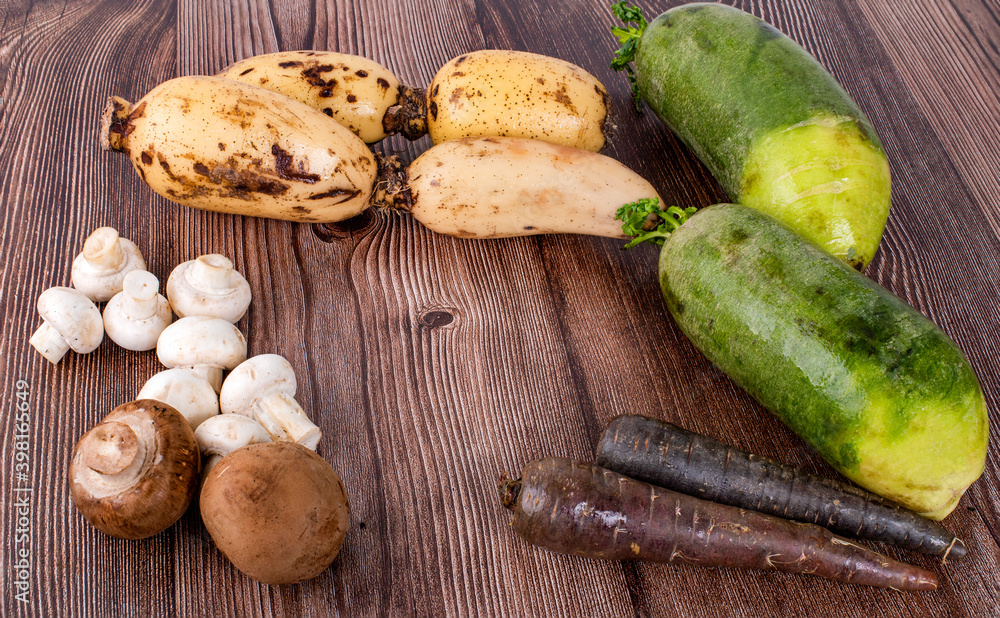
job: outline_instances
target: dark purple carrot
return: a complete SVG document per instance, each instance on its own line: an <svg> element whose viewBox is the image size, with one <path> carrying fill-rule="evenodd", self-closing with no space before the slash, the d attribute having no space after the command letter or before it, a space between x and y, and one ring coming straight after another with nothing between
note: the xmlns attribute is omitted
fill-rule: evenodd
<svg viewBox="0 0 1000 618"><path fill-rule="evenodd" d="M884 542L945 559L963 557L967 552L965 544L940 525L885 499L848 484L815 476L773 460L738 450L716 441L658 420L635 415L614 418L604 431L597 448L596 464L630 477L707 500L818 525L842 535Z"/></svg>
<svg viewBox="0 0 1000 618"><path fill-rule="evenodd" d="M937 587L937 576L932 572L888 558L815 526L710 502L654 486L593 465L562 458L546 458L526 465L519 480L502 480L499 486L501 502L514 513L512 524L517 533L532 544L556 552L594 558L763 569L811 574L843 582L906 590L931 590Z"/></svg>

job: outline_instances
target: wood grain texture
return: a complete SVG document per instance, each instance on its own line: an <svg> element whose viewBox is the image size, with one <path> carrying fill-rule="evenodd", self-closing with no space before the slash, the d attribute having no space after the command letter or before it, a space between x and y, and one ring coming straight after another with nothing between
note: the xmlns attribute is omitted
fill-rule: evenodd
<svg viewBox="0 0 1000 618"><path fill-rule="evenodd" d="M983 209L994 235L1000 234L1000 208L996 208L995 197L1000 187L1000 153L995 149L982 146L1000 141L1000 128L996 121L1000 113L1000 8L995 3L971 1L894 3L864 2L859 3L878 38L927 119L956 169L979 203L992 206ZM937 79L929 80L921 78L919 66L934 65ZM907 58L921 58L920 63L906 62ZM934 33L924 37L919 33Z"/></svg>
<svg viewBox="0 0 1000 618"><path fill-rule="evenodd" d="M658 293L653 248L622 252L618 241L580 236L545 236L495 241L466 241L435 235L405 216L374 211L340 224L315 227L189 210L163 200L143 186L124 158L99 151L95 123L107 94L135 100L158 83L176 75L209 74L250 55L279 50L327 49L367 56L387 66L409 85L424 86L451 57L483 47L519 49L561 57L589 70L608 87L618 111L618 131L607 151L650 180L669 202L703 207L725 197L703 166L651 115L631 111L625 78L610 71L612 17L604 1L580 0L164 1L8 2L0 6L0 256L0 357L2 548L0 615L388 615L995 616L1000 605L1000 453L993 439L985 473L945 524L971 544L970 557L948 565L880 545L877 550L939 572L943 587L934 593L907 595L773 573L590 561L545 553L515 538L494 494L498 476L546 454L589 459L604 423L626 411L648 414L829 477L833 471L700 355L669 319ZM69 264L91 229L110 224L138 243L161 282L176 264L210 251L229 255L251 283L255 298L241 326L252 353L281 353L297 368L300 402L325 433L319 451L343 476L352 505L352 530L334 567L305 585L272 587L257 584L237 572L214 547L194 509L169 531L139 543L106 538L87 526L69 501L65 472L76 439L159 369L154 353L127 353L107 341L94 353L50 366L26 344L38 322L33 301L48 286L69 284ZM884 242L867 274L918 307L957 340L982 379L994 427L1000 426L1000 302L1000 213L996 206L1000 13L993 4L971 0L921 0L917 3L754 1L735 4L771 22L811 51L853 95L883 138L893 171L893 209ZM14 598L18 489L30 486L30 605ZM22 482L14 474L17 380L31 387L30 477ZM430 145L392 137L375 148L412 159ZM645 12L653 16L675 3L647 2Z"/></svg>

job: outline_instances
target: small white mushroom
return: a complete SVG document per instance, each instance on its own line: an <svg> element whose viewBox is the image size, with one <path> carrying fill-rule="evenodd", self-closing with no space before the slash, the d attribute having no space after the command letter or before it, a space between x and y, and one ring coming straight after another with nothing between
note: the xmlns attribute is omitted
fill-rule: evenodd
<svg viewBox="0 0 1000 618"><path fill-rule="evenodd" d="M220 410L217 394L210 383L190 369L176 368L159 372L150 378L138 393L136 399L152 399L168 405L178 410L195 430L207 420L219 414Z"/></svg>
<svg viewBox="0 0 1000 618"><path fill-rule="evenodd" d="M29 343L45 358L53 364L57 364L70 348L80 354L92 352L100 345L104 335L103 321L100 312L92 301L76 289L64 287L53 287L43 292L38 298L37 309L44 322L29 339Z"/></svg>
<svg viewBox="0 0 1000 618"><path fill-rule="evenodd" d="M217 392L221 387L223 370L232 369L245 360L247 349L246 340L237 328L226 320L201 316L192 316L180 319L169 326L162 332L157 344L157 355L161 363L168 368L184 367L191 368L194 372L208 381Z"/></svg>
<svg viewBox="0 0 1000 618"><path fill-rule="evenodd" d="M161 333L172 322L172 313L166 298L158 293L159 281L153 274L143 270L128 272L123 283L123 290L111 298L104 310L104 329L108 336L121 347L133 351L146 351L154 348Z"/></svg>
<svg viewBox="0 0 1000 618"><path fill-rule="evenodd" d="M206 316L224 319L233 323L237 322L246 312L251 300L250 286L244 277L234 269L231 260L219 254L209 254L181 264L175 268L168 279L166 291L173 310L179 317L194 316Z"/></svg>
<svg viewBox="0 0 1000 618"><path fill-rule="evenodd" d="M294 398L297 386L293 368L287 360L276 354L257 355L235 368L227 378L220 393L220 408L224 414L240 414L252 417L266 429L274 441L290 441L315 450L321 435L319 428L312 422Z"/></svg>
<svg viewBox="0 0 1000 618"><path fill-rule="evenodd" d="M263 426L250 417L234 414L225 414L212 417L201 423L195 431L195 436L202 454L203 467L202 474L204 478L217 463L225 456L238 449L251 444L271 442L271 438Z"/></svg>
<svg viewBox="0 0 1000 618"><path fill-rule="evenodd" d="M132 241L120 237L115 228L101 227L92 232L85 242L83 250L73 261L71 273L72 283L74 287L95 302L104 302L122 290L125 276L133 270L146 270L146 264L137 246Z"/></svg>

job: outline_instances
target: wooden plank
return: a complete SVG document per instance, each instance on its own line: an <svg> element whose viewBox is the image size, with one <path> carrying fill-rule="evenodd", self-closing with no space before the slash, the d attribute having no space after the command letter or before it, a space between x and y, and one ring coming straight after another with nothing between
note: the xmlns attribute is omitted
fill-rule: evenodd
<svg viewBox="0 0 1000 618"><path fill-rule="evenodd" d="M996 208L995 197L1000 189L1000 156L995 149L982 146L1000 141L1000 56L1000 9L994 3L971 0L944 2L881 3L864 0L859 5L904 82L927 119L956 169L983 210L994 236L1000 235L1000 208Z"/></svg>
<svg viewBox="0 0 1000 618"><path fill-rule="evenodd" d="M493 498L495 478L524 458L510 459L525 446L514 442L506 424L531 427L538 409L563 410L574 405L544 385L566 382L565 364L551 360L561 352L544 324L551 321L540 260L531 240L475 244L435 236L400 216L378 215L365 227L323 246L305 228L260 222L266 233L245 247L249 278L263 280L265 296L254 301L248 323L249 346L254 353L277 351L288 356L296 367L308 367L311 379L300 400L316 414L328 437L320 448L342 473L348 487L375 487L373 492L352 495L359 534L350 535L336 569L307 586L348 591L328 600L342 608L409 613L460 613L464 607L500 613L499 599L518 597L518 589L535 583L510 577L511 562L553 560L524 547L514 554L496 534L502 517ZM422 45L423 55L372 57L427 84L440 63L482 43L473 41L457 48ZM219 15L252 13L250 8L224 10L199 3L186 5L180 41L202 41L219 32L238 32L237 26L218 28ZM338 51L359 53L363 43L339 26L356 18L337 15L330 30L313 35ZM593 589L593 597L569 601L579 614L621 604L603 587ZM230 62L194 56L179 72L210 72ZM615 565L582 565L587 580L614 580ZM554 572L543 583L549 589L570 588L572 573ZM294 263L270 270L281 247L293 248ZM211 595L211 577L191 581L195 595ZM288 302L293 319L281 319L285 312L269 306L272 297ZM584 457L587 442L570 432L567 438ZM393 4L368 6L377 15L393 15ZM257 324L274 324L264 342L257 337ZM427 14L443 22L460 19L445 12ZM306 11L289 5L285 11L302 19ZM534 443L536 457L553 437ZM343 9L331 6L316 11L330 16ZM287 341L308 342L291 353ZM462 446L471 434L484 444ZM240 586L248 592L262 587L247 581ZM278 39L279 50L300 47ZM270 50L242 49L236 57ZM218 49L233 49L238 43L226 41Z"/></svg>
<svg viewBox="0 0 1000 618"><path fill-rule="evenodd" d="M705 169L651 114L632 114L624 77L609 70L612 17L603 2L485 0L477 2L265 2L258 0L147 2L5 3L0 10L0 203L4 204L0 264L0 400L9 410L23 378L31 391L32 533L31 607L16 603L8 560L0 577L0 615L241 615L252 614L665 615L982 615L1000 604L995 574L1000 566L1000 484L994 440L986 473L946 524L973 544L972 556L950 565L883 547L888 554L941 572L941 591L910 596L773 573L590 561L540 552L514 536L494 494L498 476L550 453L588 459L602 427L613 415L638 410L828 476L834 472L701 356L669 320L657 291L653 248L621 252L617 241L571 235L476 242L435 235L401 214L371 213L339 225L305 226L183 209L151 194L124 160L96 148L95 120L108 93L134 99L173 75L214 73L238 58L281 49L330 49L373 57L412 85L425 85L450 57L485 47L521 49L563 57L592 72L607 85L619 109L618 132L608 152L651 180L668 202L704 206L724 197ZM37 322L32 303L45 286L68 283L70 262L91 228L111 224L138 242L161 281L180 262L211 251L229 255L251 283L256 297L241 326L253 353L280 352L298 369L299 400L325 432L319 452L342 473L352 502L352 527L341 556L327 573L301 586L264 587L239 574L214 547L193 509L170 531L139 543L108 539L85 524L69 502L64 474L75 440L116 404L127 401L159 366L152 353L129 354L106 342L97 352L50 367L26 345ZM987 4L922 0L916 8L852 0L825 4L766 0L737 4L777 25L819 58L867 111L884 140L894 175L894 205L886 240L868 274L924 311L958 341L979 373L997 426L998 257L995 154L978 136L996 132L995 10ZM0 456L4 557L15 548L14 425L3 423ZM430 144L391 138L376 148L413 159ZM648 2L645 12L652 16L676 2Z"/></svg>
<svg viewBox="0 0 1000 618"><path fill-rule="evenodd" d="M997 254L994 240L975 231L987 225L962 180L955 174L933 136L933 130L908 95L906 87L881 47L863 42L875 40L868 25L842 4L822 11L813 6L770 2L738 5L772 21L820 59L869 114L886 143L894 173L893 215L885 242L868 274L928 314L963 345L984 381L988 393L993 392L995 344L987 333L995 332L997 307L975 302L997 286L992 261ZM544 263L558 285L565 330L571 331L570 358L586 386L586 400L599 403L592 410L603 421L630 408L669 420L729 442L834 477L834 473L791 434L706 362L665 318L662 307L648 298L656 295L655 251L647 250L645 260L619 267L620 258L595 282L592 263L587 277L574 273L571 265L580 243L554 237L542 241L553 247ZM949 576L959 578L963 596L984 607L997 604L997 590L983 574L994 572L999 555L989 531L997 520L990 517L996 496L978 497L995 483L993 470L973 490L975 509L982 502L988 511L979 518L964 508L948 521L967 538L983 539L985 546L977 546L976 565L957 565ZM701 599L697 581L678 583L669 568L638 566L638 596L651 603L668 598L681 605L726 614L740 610L748 615L775 586L773 574L753 574L754 591L732 599ZM879 591L858 591L795 578L783 585L803 615L821 613L832 603L839 608L874 603L883 608L897 608L902 616L922 606ZM621 160L635 169L649 156L636 144L624 151L620 141L615 143ZM628 95L621 79L599 74L619 101ZM602 308L601 279L620 282L621 296L609 295ZM664 162L691 159L683 149L668 142ZM709 192L695 198L674 197L682 205L711 203L717 197ZM955 278L955 260L961 261L974 276ZM653 614L676 611L668 605L654 605ZM625 337L610 322L633 326ZM933 180L926 172L926 160L935 161ZM935 612L933 603L914 613ZM692 173L685 168L679 175L688 180ZM943 213L932 204L949 204ZM662 193L668 202L673 197L668 189ZM629 135L644 135L638 126ZM897 558L920 561L888 551ZM636 281L636 272L650 273ZM608 314L628 317L617 321ZM649 391L645 399L635 394ZM650 341L661 345L651 350Z"/></svg>
<svg viewBox="0 0 1000 618"><path fill-rule="evenodd" d="M132 396L137 386L137 373L121 372L125 366L154 368L152 355L126 355L106 342L92 358L70 356L56 368L50 367L26 343L38 323L34 300L45 287L69 284L69 264L89 231L106 223L128 231L147 252L156 254L157 216L151 216L149 193L98 149L96 121L108 93L133 88L142 91L172 75L176 45L173 12L168 4L147 3L128 6L80 2L41 4L21 3L6 5L0 44L3 54L3 124L0 130L0 201L3 205L3 225L0 234L0 293L3 321L0 331L0 361L5 369L1 389L5 422L17 379L26 380L32 404L29 479L12 479L13 424L6 422L1 427L3 472L0 488L3 504L4 569L0 575L0 614L76 615L100 611L125 612L124 592L157 589L172 578L172 565L184 552L168 536L137 544L107 542L72 512L64 473L76 438L114 404ZM15 538L15 512L11 506L12 482L31 489L29 538L33 564L30 570L30 607L15 601L10 540ZM161 614L174 612L172 595L132 595L132 611Z"/></svg>

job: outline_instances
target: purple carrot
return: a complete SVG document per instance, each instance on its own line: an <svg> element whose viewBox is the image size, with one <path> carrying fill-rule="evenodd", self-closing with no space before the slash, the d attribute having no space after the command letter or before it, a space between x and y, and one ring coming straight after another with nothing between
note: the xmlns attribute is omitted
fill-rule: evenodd
<svg viewBox="0 0 1000 618"><path fill-rule="evenodd" d="M816 476L767 458L744 452L709 438L658 420L636 415L625 415L613 419L606 428L597 447L596 464L630 477L707 500L818 525L845 536L880 541L941 558L959 558L967 554L965 544L940 525L894 503L849 484Z"/></svg>
<svg viewBox="0 0 1000 618"><path fill-rule="evenodd" d="M930 571L892 560L819 527L710 502L650 485L594 465L561 458L548 458L526 464L519 480L503 479L498 487L502 504L513 511L513 528L526 541L555 552L595 558L778 570L793 573L806 573L844 582L905 590L931 590L937 587L937 576Z"/></svg>

